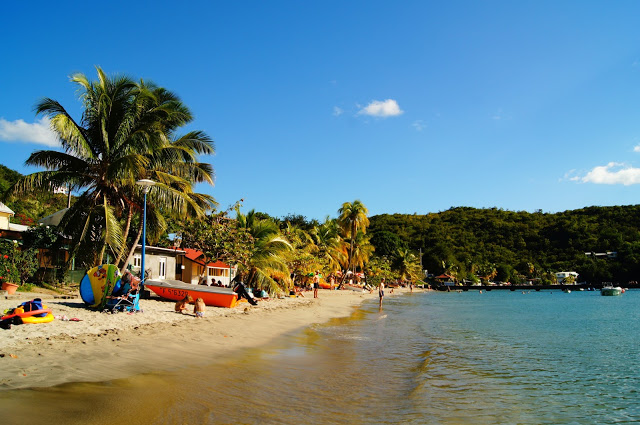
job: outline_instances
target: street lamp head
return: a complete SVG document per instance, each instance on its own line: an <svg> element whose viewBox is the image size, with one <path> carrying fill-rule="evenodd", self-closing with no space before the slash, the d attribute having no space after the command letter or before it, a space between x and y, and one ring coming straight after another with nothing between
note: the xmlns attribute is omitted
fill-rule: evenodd
<svg viewBox="0 0 640 425"><path fill-rule="evenodd" d="M156 183L155 181L148 179L143 179L136 181L136 185L142 186L143 193L147 194L150 190L152 188L150 187L155 185Z"/></svg>

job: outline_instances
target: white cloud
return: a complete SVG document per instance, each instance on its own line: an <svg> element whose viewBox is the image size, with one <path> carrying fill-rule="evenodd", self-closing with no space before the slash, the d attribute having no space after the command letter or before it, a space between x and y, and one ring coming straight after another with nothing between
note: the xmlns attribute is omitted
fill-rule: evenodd
<svg viewBox="0 0 640 425"><path fill-rule="evenodd" d="M634 147L633 151L636 152L640 152L640 145L638 145Z"/></svg>
<svg viewBox="0 0 640 425"><path fill-rule="evenodd" d="M394 99L388 99L384 101L373 101L363 108L357 113L360 115L366 115L385 118L388 117L401 115L404 111L401 110L398 104Z"/></svg>
<svg viewBox="0 0 640 425"><path fill-rule="evenodd" d="M585 183L606 184L621 184L627 186L627 185L640 184L640 168L636 168L620 163L611 162L604 166L596 166L583 177L579 178L572 178L571 180Z"/></svg>
<svg viewBox="0 0 640 425"><path fill-rule="evenodd" d="M34 123L27 123L20 119L15 121L10 121L0 118L0 141L41 144L52 147L59 147L60 145L56 135L50 130L50 118L44 117Z"/></svg>
<svg viewBox="0 0 640 425"><path fill-rule="evenodd" d="M339 107L335 106L334 106L333 110L333 114L334 116L338 116L342 115L344 111Z"/></svg>
<svg viewBox="0 0 640 425"><path fill-rule="evenodd" d="M416 130L417 131L422 131L425 127L426 129L426 125L423 120L416 120L411 124Z"/></svg>

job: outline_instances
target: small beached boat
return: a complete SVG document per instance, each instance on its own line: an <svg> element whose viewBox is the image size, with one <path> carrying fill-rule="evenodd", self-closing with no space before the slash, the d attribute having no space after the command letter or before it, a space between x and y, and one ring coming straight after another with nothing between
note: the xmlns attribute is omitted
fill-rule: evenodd
<svg viewBox="0 0 640 425"><path fill-rule="evenodd" d="M145 288L150 289L160 297L171 300L183 300L188 294L194 299L203 298L205 305L212 306L231 308L235 306L237 302L237 295L233 290L229 288L189 284L181 281L171 280L164 280L160 281L152 280L147 280L144 284Z"/></svg>
<svg viewBox="0 0 640 425"><path fill-rule="evenodd" d="M624 292L622 288L620 287L609 286L605 286L601 288L601 295L606 296L616 296L620 295Z"/></svg>

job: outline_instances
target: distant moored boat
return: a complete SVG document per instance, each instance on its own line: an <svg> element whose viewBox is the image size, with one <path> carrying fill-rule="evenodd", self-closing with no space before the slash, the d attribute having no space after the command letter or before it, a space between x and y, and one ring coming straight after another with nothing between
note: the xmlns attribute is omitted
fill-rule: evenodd
<svg viewBox="0 0 640 425"><path fill-rule="evenodd" d="M610 286L606 286L602 287L601 291L601 295L606 296L616 296L620 295L624 292L622 288L620 287L616 287L609 285Z"/></svg>

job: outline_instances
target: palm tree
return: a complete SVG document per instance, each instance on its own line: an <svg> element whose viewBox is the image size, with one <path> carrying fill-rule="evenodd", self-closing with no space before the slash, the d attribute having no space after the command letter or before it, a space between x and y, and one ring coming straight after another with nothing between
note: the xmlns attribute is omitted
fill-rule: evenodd
<svg viewBox="0 0 640 425"><path fill-rule="evenodd" d="M351 262L354 268L359 267L364 270L364 266L369 260L374 251L374 246L370 242L370 237L362 231L358 231L353 245L353 252L351 256Z"/></svg>
<svg viewBox="0 0 640 425"><path fill-rule="evenodd" d="M255 242L249 258L245 264L241 264L240 271L245 277L245 282L260 289L265 289L270 292L276 292L282 289L274 277L279 277L285 287L289 287L289 269L286 262L289 254L293 251L293 246L281 235L277 224L271 220L257 218L254 209L244 215L237 209L237 220L240 228L246 228Z"/></svg>
<svg viewBox="0 0 640 425"><path fill-rule="evenodd" d="M350 240L350 245L348 261L343 278L343 282L346 275L346 271L350 270L353 264L353 259L356 240L359 229L364 235L369 222L367 217L368 209L359 200L355 200L353 203L345 202L338 211L339 215L338 222L343 232L343 237Z"/></svg>
<svg viewBox="0 0 640 425"><path fill-rule="evenodd" d="M315 226L312 231L312 235L314 239L317 250L316 254L320 261L324 263L330 272L334 272L339 270L341 264L346 264L348 257L348 245L340 236L339 228L337 220L327 217L321 225Z"/></svg>
<svg viewBox="0 0 640 425"><path fill-rule="evenodd" d="M406 248L399 248L393 262L393 267L399 276L403 280L408 277L412 279L418 279L420 276L420 267L418 257Z"/></svg>
<svg viewBox="0 0 640 425"><path fill-rule="evenodd" d="M212 171L210 165L197 163L196 158L199 153L214 153L213 142L203 132L193 132L181 137L176 136L175 131L192 120L191 113L173 93L143 81L137 82L126 76L109 78L97 67L98 80L92 83L83 73L72 76L71 81L80 87L84 110L80 122L75 121L62 105L47 97L36 105L36 113L50 116L52 128L59 138L63 151L35 151L25 164L43 167L46 171L37 172L24 177L13 186L14 193L49 189L53 186L70 186L82 193L60 223L62 232L71 238L72 254L76 254L76 261L84 265L101 264L107 247L114 256L121 256L133 214L141 210L141 190L134 184L140 178L152 178L159 183L150 194L151 206L150 222L162 226L161 213L200 214L214 201L210 196L195 194L192 189L194 183L200 181L212 183ZM126 215L125 232L119 221Z"/></svg>

